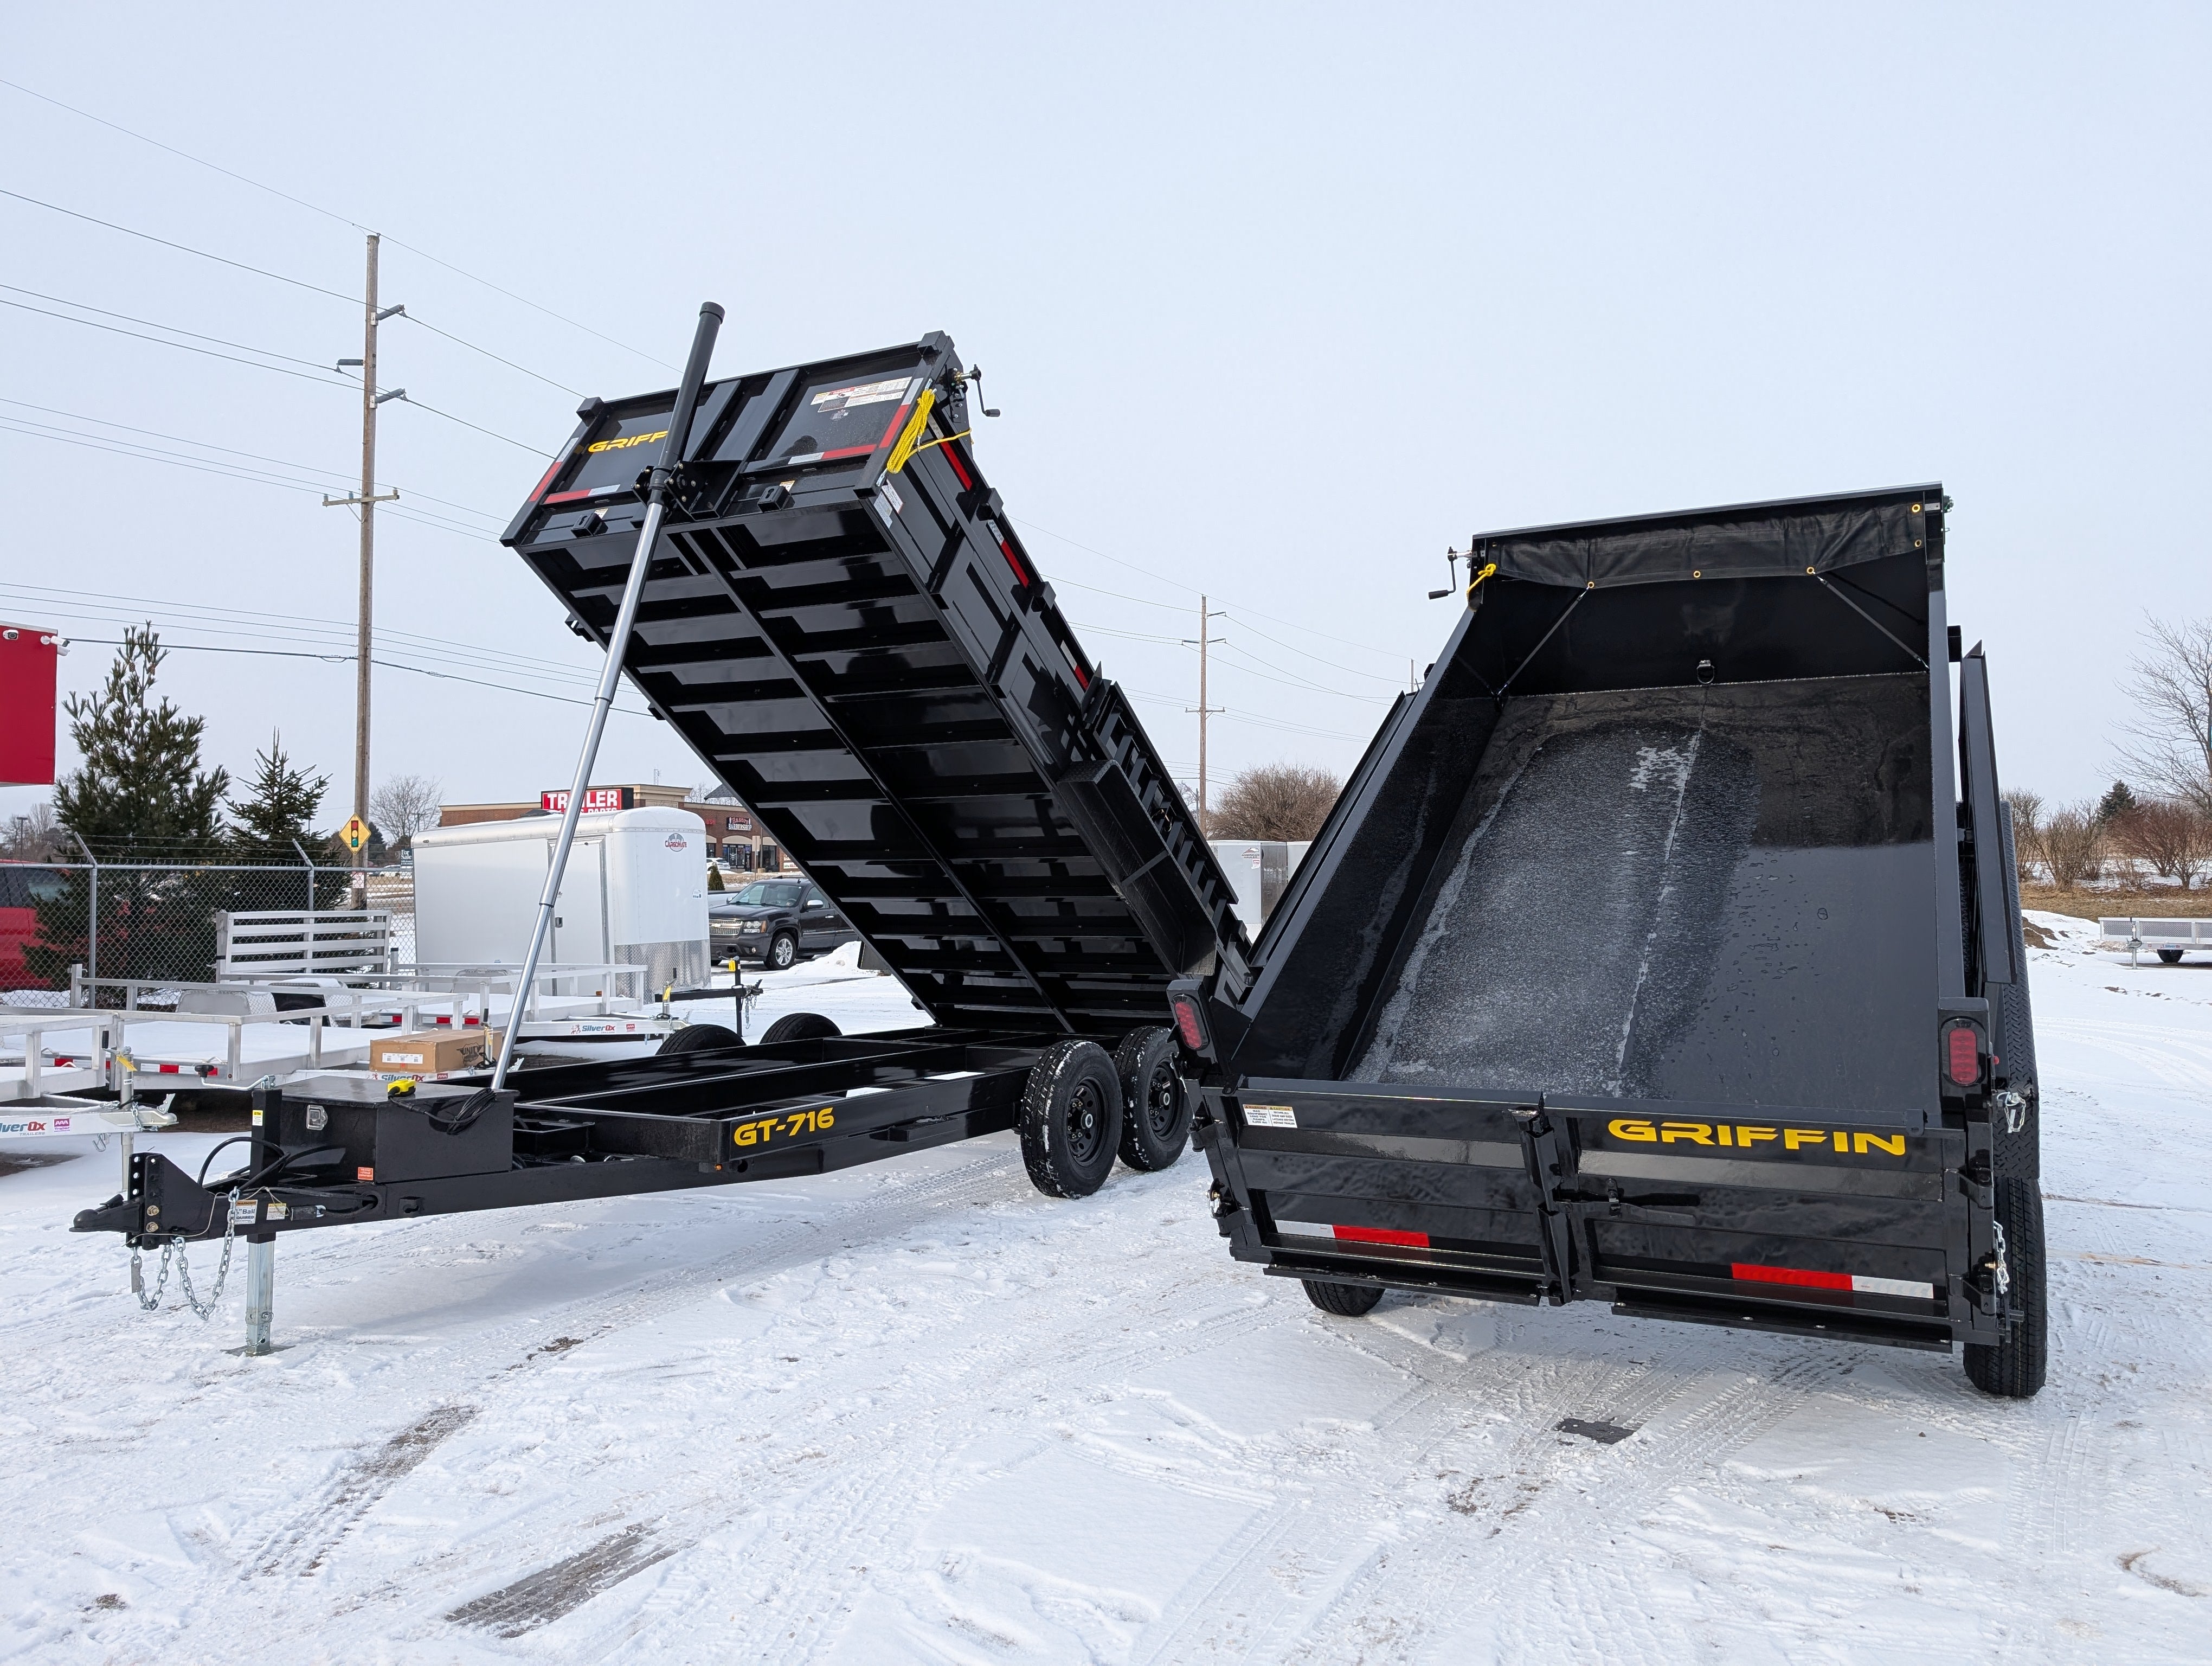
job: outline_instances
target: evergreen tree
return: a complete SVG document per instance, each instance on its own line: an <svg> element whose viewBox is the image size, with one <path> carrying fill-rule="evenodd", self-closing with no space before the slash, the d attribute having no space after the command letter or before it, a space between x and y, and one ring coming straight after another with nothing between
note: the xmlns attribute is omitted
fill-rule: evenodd
<svg viewBox="0 0 2212 1666"><path fill-rule="evenodd" d="M2097 823L2108 828L2122 822L2138 807L2138 800L2124 781L2115 781L2100 801L2095 814Z"/></svg>
<svg viewBox="0 0 2212 1666"><path fill-rule="evenodd" d="M280 732L273 732L269 750L256 753L254 775L245 785L245 794L229 799L233 842L240 860L296 863L300 857L294 842L313 856L329 838L311 830L329 787L329 777L295 766L283 747Z"/></svg>
<svg viewBox="0 0 2212 1666"><path fill-rule="evenodd" d="M185 715L166 697L155 701L154 686L164 656L151 623L129 629L102 688L92 696L70 696L64 707L82 763L57 784L53 804L58 824L89 848L102 866L98 888L98 969L103 976L208 977L214 956L214 928L200 885L191 877L109 864L195 864L221 859L222 799L230 781L223 769L203 769L199 751L205 720ZM79 871L57 895L38 904L39 940L24 947L30 975L55 988L66 980L70 964L93 961L87 927L92 910L92 876Z"/></svg>
<svg viewBox="0 0 2212 1666"><path fill-rule="evenodd" d="M317 867L313 906L327 909L343 906L349 882L341 870L349 860L330 834L317 833L312 826L329 788L329 777L295 765L283 747L280 732L273 732L270 748L256 754L254 770L241 795L230 798L232 863L277 866L291 872L283 874L231 873L229 909L239 911L298 907L308 900L299 880L302 854Z"/></svg>

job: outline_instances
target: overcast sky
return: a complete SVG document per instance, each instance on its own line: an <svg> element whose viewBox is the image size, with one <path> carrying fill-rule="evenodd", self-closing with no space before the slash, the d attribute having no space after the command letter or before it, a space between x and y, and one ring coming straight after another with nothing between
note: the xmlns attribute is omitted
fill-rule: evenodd
<svg viewBox="0 0 2212 1666"><path fill-rule="evenodd" d="M1278 759L1348 769L1394 693L1452 626L1443 551L1478 530L1938 479L1951 495L1951 617L1990 648L2006 782L2071 799L2104 785L2144 613L2212 616L2206 537L2208 35L2204 8L1788 8L919 7L22 7L0 19L0 76L269 187L263 190L0 85L0 186L54 208L0 196L0 617L67 630L66 688L96 684L125 620L151 617L176 647L161 686L209 723L209 758L240 770L271 732L336 783L326 820L342 818L352 771L353 676L349 652L357 536L348 511L319 504L358 470L358 393L319 368L361 351L362 227L388 234L382 291L413 319L385 326L380 382L411 396L384 408L380 474L403 496L379 527L374 773L438 776L450 801L529 795L568 779L585 708L593 664L555 603L494 538L571 426L576 392L616 396L672 383L701 299L727 307L715 369L728 374L949 331L1003 411L976 448L1097 659L1129 689L1170 765L1194 773L1198 594L1218 605L1213 771ZM612 721L598 779L702 782L707 772L666 727L637 714ZM53 210L61 208L295 280L222 264Z"/></svg>

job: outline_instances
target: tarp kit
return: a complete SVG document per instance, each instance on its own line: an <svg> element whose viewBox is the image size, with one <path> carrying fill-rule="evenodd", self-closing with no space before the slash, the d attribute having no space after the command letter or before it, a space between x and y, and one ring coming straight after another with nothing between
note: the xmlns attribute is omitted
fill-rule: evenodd
<svg viewBox="0 0 2212 1666"><path fill-rule="evenodd" d="M1180 1037L1203 1062L1197 1136L1213 1167L1215 1214L1235 1256L1302 1280L1318 1306L1357 1315L1393 1286L1526 1302L1610 1301L1617 1312L1947 1350L1962 1343L1969 1377L1992 1393L2032 1395L2044 1381L2045 1311L2034 1056L2009 822L1997 787L1985 664L1945 618L1942 489L1935 486L1493 534L1473 541L1464 617L1421 689L1395 704L1247 958L1175 988Z"/></svg>
<svg viewBox="0 0 2212 1666"><path fill-rule="evenodd" d="M1241 968L1246 941L1230 884L1123 695L1087 657L975 459L969 430L973 378L945 335L857 356L708 381L704 317L684 389L582 406L578 427L503 536L659 716L675 727L903 982L931 1022L909 1031L846 1037L820 1015L788 1014L752 1047L718 1025L692 1024L654 1057L526 1069L508 1078L386 1085L329 1077L259 1087L247 1163L204 1183L157 1154L134 1154L127 1193L76 1218L77 1230L121 1231L137 1249L380 1219L813 1174L1012 1128L1038 1188L1057 1196L1095 1190L1116 1161L1164 1168L1188 1146L1190 1112L1166 1020L1169 982L1218 963ZM599 712L578 775L587 781Z"/></svg>

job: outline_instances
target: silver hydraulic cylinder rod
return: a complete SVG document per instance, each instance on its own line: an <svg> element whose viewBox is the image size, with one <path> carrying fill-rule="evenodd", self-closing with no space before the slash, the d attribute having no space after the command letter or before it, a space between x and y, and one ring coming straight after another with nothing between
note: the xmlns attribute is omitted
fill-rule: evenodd
<svg viewBox="0 0 2212 1666"><path fill-rule="evenodd" d="M617 690L664 515L670 483L679 465L723 313L720 305L704 303L659 459L649 477L647 505L572 784L493 1076L492 1088L502 1088L511 1067L524 1013L530 1000L608 715Z"/></svg>

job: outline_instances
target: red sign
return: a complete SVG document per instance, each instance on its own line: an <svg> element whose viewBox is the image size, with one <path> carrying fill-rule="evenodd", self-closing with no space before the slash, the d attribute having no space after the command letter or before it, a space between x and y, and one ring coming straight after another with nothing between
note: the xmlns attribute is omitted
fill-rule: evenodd
<svg viewBox="0 0 2212 1666"><path fill-rule="evenodd" d="M0 785L52 785L55 776L58 659L64 640L56 633L27 626L0 625Z"/></svg>
<svg viewBox="0 0 2212 1666"><path fill-rule="evenodd" d="M745 813L727 816L726 831L735 832L750 832L752 824L750 815Z"/></svg>
<svg viewBox="0 0 2212 1666"><path fill-rule="evenodd" d="M632 789L618 787L586 788L582 811L586 813L619 811L631 807ZM568 805L569 793L568 789L548 789L541 793L541 809L553 812L565 812Z"/></svg>

